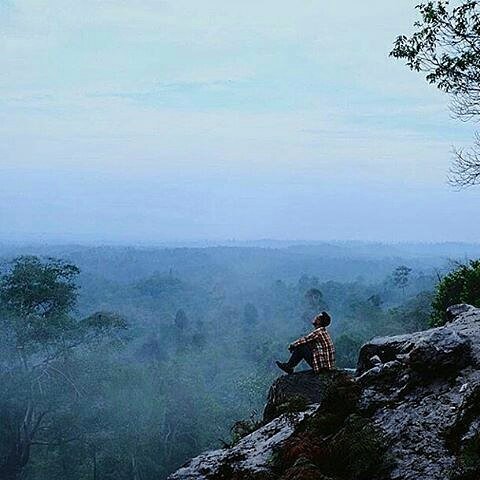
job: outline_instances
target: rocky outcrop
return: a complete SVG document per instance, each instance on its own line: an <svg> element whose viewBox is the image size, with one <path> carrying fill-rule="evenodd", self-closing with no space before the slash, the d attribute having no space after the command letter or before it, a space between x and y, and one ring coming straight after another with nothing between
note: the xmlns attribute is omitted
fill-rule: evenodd
<svg viewBox="0 0 480 480"><path fill-rule="evenodd" d="M360 407L384 433L389 442L390 453L395 460L395 466L390 475L391 479L414 480L437 480L450 478L454 472L462 470L461 452L468 440L478 435L479 411L475 412L475 399L480 398L480 373L478 369L480 361L480 309L463 305L449 308L450 322L446 326L407 335L375 339L361 349L358 365L358 383L362 388Z"/></svg>
<svg viewBox="0 0 480 480"><path fill-rule="evenodd" d="M309 370L279 377L272 385L269 390L263 416L264 421L268 422L272 420L286 409L296 408L300 408L303 402L305 405L316 404L320 404L323 400L328 386L331 382L340 377L350 377L349 373L339 370L334 370L330 372L326 372L320 375L314 373L313 370Z"/></svg>
<svg viewBox="0 0 480 480"><path fill-rule="evenodd" d="M283 376L276 380L270 389L264 415L264 425L231 448L208 452L194 459L171 476L170 480L262 480L341 479L415 480L480 479L480 310L467 305L457 305L448 310L449 323L445 326L411 334L374 339L361 348L355 379L345 372L332 372L320 375L306 372Z"/></svg>
<svg viewBox="0 0 480 480"><path fill-rule="evenodd" d="M272 455L287 439L291 437L297 425L316 410L316 406L311 406L302 412L285 413L244 438L233 447L210 451L195 458L169 477L169 480L205 480L210 479L220 480L253 478L257 479L270 478L272 474L270 462Z"/></svg>

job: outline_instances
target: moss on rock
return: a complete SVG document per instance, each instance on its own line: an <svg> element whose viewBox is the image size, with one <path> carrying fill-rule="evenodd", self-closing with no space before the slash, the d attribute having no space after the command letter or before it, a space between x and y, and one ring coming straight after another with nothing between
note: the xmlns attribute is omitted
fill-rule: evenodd
<svg viewBox="0 0 480 480"><path fill-rule="evenodd" d="M358 480L380 478L389 468L386 444L382 434L369 420L358 413L357 406L360 394L360 389L353 379L342 376L332 379L327 386L324 398L316 413L302 422L297 429L295 434L289 439L275 457L276 470L282 480L290 480L304 478L331 478L337 480Z"/></svg>

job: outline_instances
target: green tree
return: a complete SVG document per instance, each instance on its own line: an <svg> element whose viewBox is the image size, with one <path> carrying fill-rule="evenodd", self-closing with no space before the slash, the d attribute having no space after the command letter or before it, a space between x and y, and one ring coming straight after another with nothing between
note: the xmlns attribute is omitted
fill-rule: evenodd
<svg viewBox="0 0 480 480"><path fill-rule="evenodd" d="M373 294L366 300L374 307L379 308L382 306L383 302L380 295L378 294Z"/></svg>
<svg viewBox="0 0 480 480"><path fill-rule="evenodd" d="M409 283L411 273L412 269L406 266L402 265L402 266L397 267L394 271L392 275L393 282L396 287L401 288L405 296L405 290Z"/></svg>
<svg viewBox="0 0 480 480"><path fill-rule="evenodd" d="M438 284L432 304L433 311L431 318L432 325L436 326L445 324L447 320L446 312L447 308L455 304L462 303L467 303L475 306L480 307L480 260L472 260L466 264L460 265L441 280Z"/></svg>
<svg viewBox="0 0 480 480"><path fill-rule="evenodd" d="M37 445L57 445L72 441L67 430L62 428L68 404L75 403L82 392L75 375L75 360L81 350L114 337L126 326L120 317L100 313L81 320L74 319L70 314L75 305L76 297L75 277L79 272L78 268L61 260L49 259L43 261L36 257L19 257L13 261L8 270L0 279L0 313L2 344L0 363L7 367L0 371L0 381L2 388L0 395L0 477L4 480L19 480L30 460L33 447Z"/></svg>
<svg viewBox="0 0 480 480"><path fill-rule="evenodd" d="M343 368L356 368L359 351L363 343L362 339L354 335L347 334L343 334L335 339L336 355L336 360L338 367Z"/></svg>
<svg viewBox="0 0 480 480"><path fill-rule="evenodd" d="M9 320L9 327L13 328L15 333L16 347L24 355L31 353L30 349L37 349L52 341L56 342L58 336L72 330L73 324L72 318L67 315L76 303L77 295L77 288L75 284L75 278L80 270L74 265L55 259L48 259L45 263L35 256L20 256L12 262L11 267L0 279L0 301L5 315Z"/></svg>
<svg viewBox="0 0 480 480"><path fill-rule="evenodd" d="M403 304L393 308L389 309L387 313L388 317L388 322L394 325L398 325L402 332L411 332L423 330L429 327L432 310L432 306L433 292L427 291L422 291L414 297L409 299Z"/></svg>
<svg viewBox="0 0 480 480"><path fill-rule="evenodd" d="M415 23L415 32L409 37L402 35L396 39L391 56L405 60L408 67L412 70L426 73L426 80L451 96L453 113L462 120L476 119L480 114L480 3L476 1L464 1L452 8L447 1L430 1L417 6L421 19ZM480 135L476 134L474 146L468 151L456 150L454 163L451 169L451 182L458 186L466 186L480 183Z"/></svg>
<svg viewBox="0 0 480 480"><path fill-rule="evenodd" d="M309 288L305 293L304 297L305 305L304 310L302 315L302 319L305 323L310 324L314 317L319 314L323 310L327 308L327 304L324 300L322 292L317 288Z"/></svg>
<svg viewBox="0 0 480 480"><path fill-rule="evenodd" d="M36 256L21 256L14 261L9 272L3 275L0 290L0 298L4 306L19 316L25 318L33 315L42 318L51 318L55 316L62 315L72 309L76 302L77 296L77 287L75 283L75 278L79 273L79 269L74 265L57 259L49 258L47 262L43 262Z"/></svg>

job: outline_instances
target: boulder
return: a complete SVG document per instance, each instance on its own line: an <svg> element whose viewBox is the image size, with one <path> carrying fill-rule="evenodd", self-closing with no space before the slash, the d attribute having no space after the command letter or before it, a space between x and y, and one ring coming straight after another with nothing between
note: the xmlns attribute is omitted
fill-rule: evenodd
<svg viewBox="0 0 480 480"><path fill-rule="evenodd" d="M453 324L413 334L390 337L376 338L362 347L359 357L357 371L357 377L373 368L378 367L382 368L383 365L396 361L408 368L420 372L425 372L432 377L452 374L463 368L471 362L471 339Z"/></svg>
<svg viewBox="0 0 480 480"><path fill-rule="evenodd" d="M345 377L352 378L350 374L342 370L333 370L318 374L314 373L313 370L308 370L294 373L290 375L284 375L278 378L272 385L269 390L263 416L264 421L267 423L286 410L302 409L302 405L318 404L322 402L325 396L327 387L334 381L340 378Z"/></svg>
<svg viewBox="0 0 480 480"><path fill-rule="evenodd" d="M442 480L449 477L459 464L459 450L465 438L477 435L479 430L474 431L478 423L480 408L474 409L472 400L479 397L480 373L477 368L480 357L478 347L480 340L480 310L463 304L449 309L449 323L442 327L400 336L377 338L362 347L359 357L357 372L357 383L363 388L359 408L368 415L389 441L389 452L396 462L389 478L393 480Z"/></svg>
<svg viewBox="0 0 480 480"><path fill-rule="evenodd" d="M376 338L362 347L355 377L344 371L333 371L318 375L310 371L281 376L270 388L264 414L264 425L231 448L207 452L194 459L170 476L169 480L267 480L273 478L284 480L351 478L358 458L365 477L374 480L412 480L477 479L480 473L480 309L465 305L456 305L447 310L449 322L445 326L406 335ZM343 466L347 474L338 474L333 471ZM272 460L277 458L276 470L272 472Z"/></svg>

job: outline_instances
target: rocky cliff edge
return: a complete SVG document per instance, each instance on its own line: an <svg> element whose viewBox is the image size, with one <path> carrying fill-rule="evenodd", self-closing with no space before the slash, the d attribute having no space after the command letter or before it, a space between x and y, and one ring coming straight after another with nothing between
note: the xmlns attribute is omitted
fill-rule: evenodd
<svg viewBox="0 0 480 480"><path fill-rule="evenodd" d="M195 458L170 476L168 480L362 480L479 480L480 475L480 310L468 305L455 305L448 310L450 322L445 326L411 334L373 339L362 347L355 375L340 370L321 375L305 372L281 376L270 388L262 425L231 447L207 452Z"/></svg>

